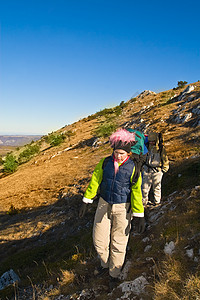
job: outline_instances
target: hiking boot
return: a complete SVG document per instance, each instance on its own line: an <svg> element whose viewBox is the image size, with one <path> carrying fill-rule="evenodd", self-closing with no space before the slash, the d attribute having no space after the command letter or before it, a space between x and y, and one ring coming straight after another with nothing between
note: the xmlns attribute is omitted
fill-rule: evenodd
<svg viewBox="0 0 200 300"><path fill-rule="evenodd" d="M160 202L156 203L156 201L153 205L155 208L161 206L161 203Z"/></svg>
<svg viewBox="0 0 200 300"><path fill-rule="evenodd" d="M111 276L109 276L109 288L110 292L118 286L120 282L120 279L118 278L119 277L115 278Z"/></svg>
<svg viewBox="0 0 200 300"><path fill-rule="evenodd" d="M147 203L147 207L151 207L155 204L151 201L148 201Z"/></svg>
<svg viewBox="0 0 200 300"><path fill-rule="evenodd" d="M97 267L94 271L94 275L98 277L101 277L107 274L105 273L108 273L108 268L104 268L101 266Z"/></svg>

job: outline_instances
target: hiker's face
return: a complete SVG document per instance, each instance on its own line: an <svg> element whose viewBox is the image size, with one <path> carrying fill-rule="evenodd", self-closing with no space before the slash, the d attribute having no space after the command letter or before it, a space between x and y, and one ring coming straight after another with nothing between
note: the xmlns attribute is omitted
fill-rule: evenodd
<svg viewBox="0 0 200 300"><path fill-rule="evenodd" d="M114 155L117 162L120 163L122 162L127 158L128 154L125 150L120 149L116 149L115 151L114 149Z"/></svg>

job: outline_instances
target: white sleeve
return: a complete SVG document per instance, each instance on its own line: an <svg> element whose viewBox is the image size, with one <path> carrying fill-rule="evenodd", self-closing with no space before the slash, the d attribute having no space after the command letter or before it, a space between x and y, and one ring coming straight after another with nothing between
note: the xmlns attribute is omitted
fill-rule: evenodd
<svg viewBox="0 0 200 300"><path fill-rule="evenodd" d="M94 200L90 199L83 197L82 201L87 204L89 203L92 204L94 202L92 201Z"/></svg>

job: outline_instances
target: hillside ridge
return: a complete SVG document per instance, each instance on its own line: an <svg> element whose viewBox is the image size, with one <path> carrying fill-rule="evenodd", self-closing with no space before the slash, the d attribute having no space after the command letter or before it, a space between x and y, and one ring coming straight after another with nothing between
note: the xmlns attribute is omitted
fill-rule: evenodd
<svg viewBox="0 0 200 300"><path fill-rule="evenodd" d="M61 264L61 260L67 260L66 255L72 257L74 252L78 255L77 263L85 260L77 254L82 251L86 253L87 268L91 271L95 262L93 261L94 253L88 259L88 252L92 251L91 230L96 203L90 208L86 217L82 220L78 220L78 211L84 191L90 179L95 166L101 158L110 154L111 150L108 143L108 137L98 137L95 132L102 124L114 124L118 127L131 127L142 131L146 133L150 130L155 130L164 134L164 141L170 162L170 169L163 181L163 207L161 211L166 210L164 203L168 208L167 214L171 214L170 209L171 201L177 201L182 197L187 200L191 196L196 203L199 195L199 172L200 94L200 82L187 85L181 89L173 89L156 94L150 91L145 91L136 97L122 103L116 108L103 110L58 130L53 134L68 134L62 144L54 147L50 146L44 137L34 143L40 144L40 152L25 163L20 165L15 173L0 178L0 226L1 230L0 241L1 245L0 256L1 263L0 268L0 275L10 268L15 268L22 280L22 286L31 285L27 280L27 274L35 284L43 281L38 274L38 270L42 270L42 260L49 264L49 274L44 275L49 285L57 286L54 278L62 276L55 273L55 269L65 268ZM85 288L88 284L84 274L88 274L83 263L75 282L76 288ZM149 220L159 221L162 213L154 211L149 211ZM158 229L152 230L151 225L147 236L153 241L151 234L159 240L159 234ZM133 272L135 276L146 271L142 265L143 272L138 272L141 264L137 262L138 269L134 273L131 267L129 273ZM66 263L66 268L72 270L76 269L75 262L71 262L71 267ZM54 296L47 293L50 299L66 299ZM73 286L66 288L68 294L73 291ZM60 251L56 249L54 243L60 243ZM21 261L24 254L28 253L24 263ZM23 148L13 153L17 156ZM152 282L152 276L148 275L150 281ZM164 225L167 221L160 220ZM60 258L56 257L57 250ZM47 250L47 245L50 250L51 254ZM147 294L146 299L151 299ZM156 213L160 214L156 219ZM55 264L49 262L55 260ZM77 253L76 247L80 248ZM31 265L28 269L26 264ZM137 235L136 241L140 239Z"/></svg>

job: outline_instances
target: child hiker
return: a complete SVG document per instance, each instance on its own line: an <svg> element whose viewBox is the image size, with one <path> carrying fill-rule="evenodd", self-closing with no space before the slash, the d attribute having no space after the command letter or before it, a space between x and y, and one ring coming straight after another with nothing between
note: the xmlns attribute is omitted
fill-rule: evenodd
<svg viewBox="0 0 200 300"><path fill-rule="evenodd" d="M83 198L83 203L80 209L79 217L83 217L85 213L87 205L93 202L92 198L96 196L98 188L100 191L100 197L94 220L93 235L93 239L94 245L100 259L101 265L97 271L99 275L104 274L108 270L110 275L109 285L111 290L119 281L119 276L124 262L131 225L131 220L132 216L138 218L138 231L142 233L145 229L144 210L142 202L141 183L141 175L134 185L131 184L131 180L134 174L134 162L130 159L129 154L131 151L131 147L135 142L135 138L134 133L131 133L124 129L119 129L110 136L110 143L113 150L112 155L107 158L101 159L94 171L91 180Z"/></svg>

